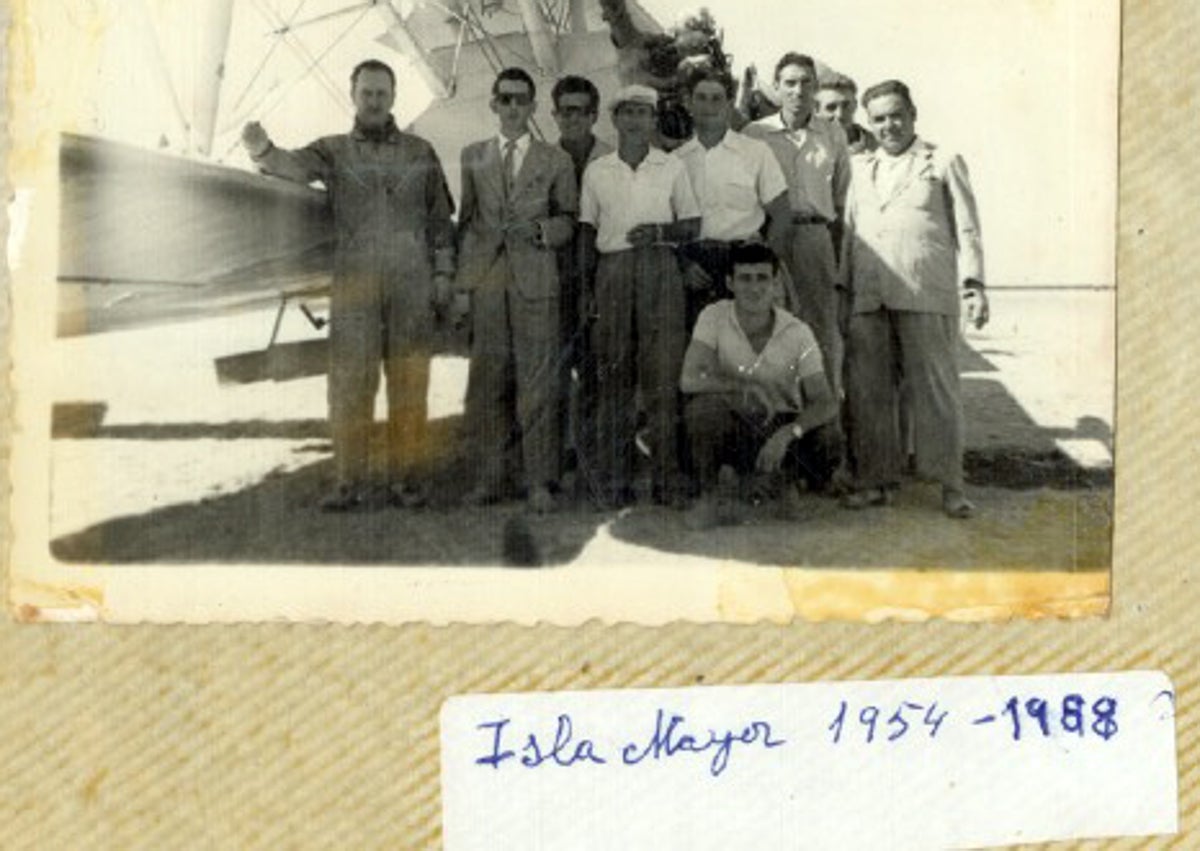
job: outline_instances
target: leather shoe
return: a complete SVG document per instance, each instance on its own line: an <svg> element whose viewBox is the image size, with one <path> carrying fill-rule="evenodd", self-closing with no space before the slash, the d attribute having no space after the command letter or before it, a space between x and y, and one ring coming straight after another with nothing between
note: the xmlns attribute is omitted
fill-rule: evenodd
<svg viewBox="0 0 1200 851"><path fill-rule="evenodd" d="M340 484L320 500L319 505L320 510L327 512L344 512L354 510L363 506L363 497L357 489L350 485Z"/></svg>
<svg viewBox="0 0 1200 851"><path fill-rule="evenodd" d="M478 485L462 497L462 504L467 507L483 507L499 502L501 497L499 491L484 485Z"/></svg>
<svg viewBox="0 0 1200 851"><path fill-rule="evenodd" d="M556 507L555 499L547 487L540 485L532 488L529 494L528 501L528 506L531 511L536 514L544 514L553 512Z"/></svg>
<svg viewBox="0 0 1200 851"><path fill-rule="evenodd" d="M890 505L892 501L891 491L881 488L868 488L870 489L859 490L844 494L840 499L840 504L844 509L859 510L871 507L878 507Z"/></svg>
<svg viewBox="0 0 1200 851"><path fill-rule="evenodd" d="M395 482L388 489L388 500L391 505L405 509L414 509L424 507L428 501L427 496L423 489L413 484L402 482Z"/></svg>
<svg viewBox="0 0 1200 851"><path fill-rule="evenodd" d="M975 506L965 495L962 490L947 487L943 492L943 509L947 516L956 519L969 519L975 512Z"/></svg>

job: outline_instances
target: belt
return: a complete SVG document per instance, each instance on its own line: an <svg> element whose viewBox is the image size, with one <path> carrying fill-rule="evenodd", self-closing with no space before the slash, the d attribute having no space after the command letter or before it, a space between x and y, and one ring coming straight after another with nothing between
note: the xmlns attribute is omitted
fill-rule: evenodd
<svg viewBox="0 0 1200 851"><path fill-rule="evenodd" d="M833 223L824 216L794 213L792 217L792 223L795 225L820 225L827 226Z"/></svg>

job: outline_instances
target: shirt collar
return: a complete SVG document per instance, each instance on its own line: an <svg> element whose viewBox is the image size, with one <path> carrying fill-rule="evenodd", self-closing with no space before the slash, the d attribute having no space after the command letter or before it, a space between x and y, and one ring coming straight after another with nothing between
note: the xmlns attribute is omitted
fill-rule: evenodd
<svg viewBox="0 0 1200 851"><path fill-rule="evenodd" d="M726 131L719 143L712 148L706 148L695 135L673 152L688 157L698 151L702 153L724 147L729 148L738 148L744 136L739 132L730 127Z"/></svg>
<svg viewBox="0 0 1200 851"><path fill-rule="evenodd" d="M769 129L785 132L796 132L797 130L810 131L814 129L814 123L815 113L811 111L805 123L795 130L787 126L784 122L782 109L763 120L769 123Z"/></svg>
<svg viewBox="0 0 1200 851"><path fill-rule="evenodd" d="M801 320L780 306L774 306L772 331L770 341L792 326L800 324ZM728 314L729 320L743 338L748 339L748 337L738 321L736 309L736 302L733 298L729 299L730 306Z"/></svg>
<svg viewBox="0 0 1200 851"><path fill-rule="evenodd" d="M652 145L638 167L651 166L660 166L670 161L670 154ZM625 168L631 168L620 156L619 150L615 150L599 158L598 161L607 161L610 166L620 165Z"/></svg>
<svg viewBox="0 0 1200 851"><path fill-rule="evenodd" d="M869 157L880 161L891 162L899 161L909 157L930 157L932 153L932 146L924 142L918 135L909 147L902 153L894 156L885 151L882 145L868 154Z"/></svg>
<svg viewBox="0 0 1200 851"><path fill-rule="evenodd" d="M514 153L522 156L526 153L531 142L531 136L529 131L514 139L515 143ZM502 134L498 133L496 137L502 153L506 145L510 140Z"/></svg>
<svg viewBox="0 0 1200 851"><path fill-rule="evenodd" d="M356 118L351 134L355 139L363 141L373 141L395 143L401 138L401 132L397 126L393 116L389 115L386 123L378 128L368 128L361 125Z"/></svg>

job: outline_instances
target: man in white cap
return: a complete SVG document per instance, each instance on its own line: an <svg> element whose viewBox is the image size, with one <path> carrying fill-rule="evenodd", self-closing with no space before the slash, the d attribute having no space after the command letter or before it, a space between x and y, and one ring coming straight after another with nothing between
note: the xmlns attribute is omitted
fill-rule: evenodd
<svg viewBox="0 0 1200 851"><path fill-rule="evenodd" d="M616 507L631 501L636 429L635 389L639 389L646 414L653 467L652 492L656 502L681 505L683 498L678 474L679 410L678 378L686 342L684 287L674 246L698 237L701 211L682 162L650 144L655 134L658 94L649 86L631 85L620 90L611 103L613 123L618 133L618 150L593 161L584 171L579 218L584 259L584 293L592 318L592 344L600 377L597 405L597 502L604 508Z"/></svg>

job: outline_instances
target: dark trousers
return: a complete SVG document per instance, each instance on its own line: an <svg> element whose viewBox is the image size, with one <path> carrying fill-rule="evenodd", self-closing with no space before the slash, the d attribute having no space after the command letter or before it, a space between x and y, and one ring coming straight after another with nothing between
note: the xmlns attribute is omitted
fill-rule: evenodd
<svg viewBox="0 0 1200 851"><path fill-rule="evenodd" d="M754 472L758 455L764 444L773 433L794 419L794 415L787 414L776 416L765 422L760 417L745 415L732 399L724 394L696 394L685 405L685 419L692 460L702 493L711 493L717 484L720 467L725 463L731 464L740 476ZM837 429L825 424L804 434L801 439L792 441L781 468L783 479L794 482L804 479L811 490L821 490L826 486L839 460Z"/></svg>
<svg viewBox="0 0 1200 851"><path fill-rule="evenodd" d="M576 476L590 488L595 486L596 439L595 434L597 379L595 356L592 351L590 324L581 316L582 300L582 273L579 267L577 244L573 241L559 252L560 306L559 401L560 440L564 455L573 454Z"/></svg>
<svg viewBox="0 0 1200 851"><path fill-rule="evenodd" d="M699 290L687 288L685 298L685 329L689 336L700 313L706 306L729 296L727 280L731 270L729 262L731 243L717 240L705 239L686 244L681 249L682 262L691 262L701 267L711 279L711 284L707 289Z"/></svg>
<svg viewBox="0 0 1200 851"><path fill-rule="evenodd" d="M676 257L672 250L659 245L602 255L597 269L595 288L597 315L592 331L592 346L597 365L596 428L596 470L601 498L619 499L632 485L637 418L636 392L639 388L650 439L653 488L661 494L675 486L678 474L679 400L678 385L686 339L683 321L683 289Z"/></svg>

